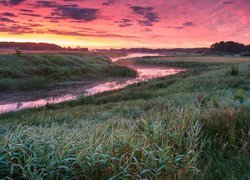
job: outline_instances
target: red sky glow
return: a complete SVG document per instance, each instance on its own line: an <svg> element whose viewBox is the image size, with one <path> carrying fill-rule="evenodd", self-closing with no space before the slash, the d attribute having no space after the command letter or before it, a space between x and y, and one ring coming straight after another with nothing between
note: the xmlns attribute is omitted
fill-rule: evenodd
<svg viewBox="0 0 250 180"><path fill-rule="evenodd" d="M209 47L213 42L224 40L224 41L231 40L247 44L250 44L250 0L49 0L0 0L0 41L35 42L46 42L58 44L65 47L69 46L74 47L79 46L93 48L117 48L138 47L161 48L192 47Z"/></svg>

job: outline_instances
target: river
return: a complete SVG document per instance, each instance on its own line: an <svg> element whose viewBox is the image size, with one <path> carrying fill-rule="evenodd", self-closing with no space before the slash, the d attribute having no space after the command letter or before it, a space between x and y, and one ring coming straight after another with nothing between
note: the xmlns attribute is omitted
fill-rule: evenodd
<svg viewBox="0 0 250 180"><path fill-rule="evenodd" d="M184 70L173 68L151 67L141 67L135 66L131 68L133 68L138 72L138 76L135 78L124 79L112 80L104 82L93 81L81 83L76 83L68 86L64 88L65 87L60 88L56 90L50 89L52 90L41 90L26 92L20 92L0 95L0 114L9 112L18 111L25 109L34 108L45 106L49 104L53 104L62 103L62 102L75 100L81 96L88 96L107 91L117 90L125 87L129 85L144 81L147 81L151 79L162 77L175 74ZM147 56L158 56L158 54L136 54L138 55L132 54L125 57L116 58L112 58L113 62L124 58L138 57Z"/></svg>

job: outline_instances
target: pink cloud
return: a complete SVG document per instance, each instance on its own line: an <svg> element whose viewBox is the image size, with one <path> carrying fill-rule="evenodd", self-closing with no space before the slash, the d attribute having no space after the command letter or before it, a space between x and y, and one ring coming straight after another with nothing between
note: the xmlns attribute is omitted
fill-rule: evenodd
<svg viewBox="0 0 250 180"><path fill-rule="evenodd" d="M107 43L117 41L117 47L135 46L156 47L183 47L206 46L216 41L225 40L230 40L239 41L243 43L250 43L250 37L249 31L250 27L250 0L203 0L199 1L195 0L168 0L159 0L155 1L149 0L129 0L125 1L119 0L87 0L83 1L77 0L59 0L49 1L43 0L39 1L33 0L25 1L21 0L5 1L0 1L0 20L3 27L0 28L0 34L6 38L15 40L15 34L22 34L24 37L30 34L39 34L48 33L72 38L78 36L83 43L86 38L91 41L90 37L99 38L99 41ZM89 30L83 32L87 27ZM22 27L21 30L15 27ZM32 24L37 24L37 26L32 26ZM81 45L79 41L77 45ZM3 16L4 14L10 16Z"/></svg>

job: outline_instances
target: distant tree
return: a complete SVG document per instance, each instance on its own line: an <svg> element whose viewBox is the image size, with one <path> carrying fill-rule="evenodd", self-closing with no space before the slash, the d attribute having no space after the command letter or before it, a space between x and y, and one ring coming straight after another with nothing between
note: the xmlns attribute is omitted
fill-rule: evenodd
<svg viewBox="0 0 250 180"><path fill-rule="evenodd" d="M221 41L221 42L213 44L214 45L211 45L210 49L213 51L227 53L240 53L245 51L247 47L243 44L236 42L230 41L226 41L228 42Z"/></svg>
<svg viewBox="0 0 250 180"><path fill-rule="evenodd" d="M240 52L244 51L244 49L245 45L243 44L238 43L231 41L227 42L226 41L224 48L224 52L231 53L240 53Z"/></svg>
<svg viewBox="0 0 250 180"><path fill-rule="evenodd" d="M210 47L213 51L217 51L222 52L224 51L225 42L223 41L222 41L218 43L217 42L214 44L210 46L212 47Z"/></svg>

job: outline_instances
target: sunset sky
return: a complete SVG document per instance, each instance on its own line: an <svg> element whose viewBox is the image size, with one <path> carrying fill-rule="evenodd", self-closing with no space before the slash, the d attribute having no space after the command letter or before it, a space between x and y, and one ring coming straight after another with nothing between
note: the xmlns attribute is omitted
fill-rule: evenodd
<svg viewBox="0 0 250 180"><path fill-rule="evenodd" d="M243 43L250 44L250 0L149 0L52 0L48 1L44 0L0 0L0 41L37 42L46 42L59 44L65 47L69 46L73 47L77 46L93 48L147 47L152 48L198 47L209 47L213 42L224 40L224 41L231 40Z"/></svg>

